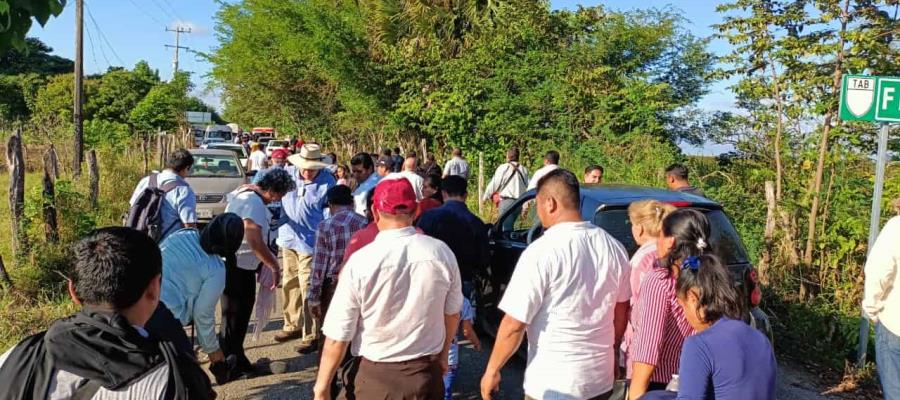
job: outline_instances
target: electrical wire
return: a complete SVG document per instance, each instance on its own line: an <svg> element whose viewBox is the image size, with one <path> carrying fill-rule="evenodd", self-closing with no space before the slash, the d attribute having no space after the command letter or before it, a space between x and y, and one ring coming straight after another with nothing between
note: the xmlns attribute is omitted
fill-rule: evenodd
<svg viewBox="0 0 900 400"><path fill-rule="evenodd" d="M121 66L125 67L125 62L119 56L98 24L93 16L91 11L86 2L85 3L85 10L87 10L88 16L91 21L95 27L98 33L100 39L102 39L100 48L104 58L106 58L105 52L103 49L102 45L105 41L106 46L110 49L115 59L119 62ZM108 60L107 58L107 63L110 64Z"/></svg>
<svg viewBox="0 0 900 400"><path fill-rule="evenodd" d="M151 19L156 23L159 25L166 27L167 25L151 14L149 13L140 6L133 0L129 0L130 3L143 14Z"/></svg>
<svg viewBox="0 0 900 400"><path fill-rule="evenodd" d="M178 20L179 18L167 10L156 0L151 0L153 4L169 18L173 20Z"/></svg>
<svg viewBox="0 0 900 400"><path fill-rule="evenodd" d="M90 47L91 56L94 64L100 70L100 65L96 57L95 47L94 45L93 38L90 31L89 27L85 26L84 32L87 33L89 47ZM108 59L107 61L107 66L109 67Z"/></svg>

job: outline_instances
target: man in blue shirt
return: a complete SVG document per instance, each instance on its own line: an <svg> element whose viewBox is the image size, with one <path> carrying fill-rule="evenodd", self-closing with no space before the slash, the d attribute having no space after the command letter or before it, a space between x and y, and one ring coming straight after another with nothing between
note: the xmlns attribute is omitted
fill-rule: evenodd
<svg viewBox="0 0 900 400"><path fill-rule="evenodd" d="M162 188L174 181L175 187L168 191L160 209L160 242L168 235L182 228L193 228L197 226L196 205L196 195L185 180L195 160L188 150L180 149L171 154L166 163L166 169L156 175L157 187ZM149 175L140 181L134 191L129 203L132 207L150 183Z"/></svg>
<svg viewBox="0 0 900 400"><path fill-rule="evenodd" d="M354 199L354 211L365 217L367 214L367 194L374 189L382 177L374 171L374 163L371 155L363 152L355 155L351 160L351 172L354 178L359 184L352 194Z"/></svg>
<svg viewBox="0 0 900 400"><path fill-rule="evenodd" d="M455 255L459 266L464 296L470 299L474 288L474 275L476 271L485 269L489 258L487 228L482 220L468 209L465 202L468 194L466 180L456 175L452 175L445 178L441 185L444 202L443 206L427 211L421 216L417 226L426 234L442 241L448 245Z"/></svg>
<svg viewBox="0 0 900 400"><path fill-rule="evenodd" d="M327 191L336 184L335 177L323 169L328 166L322 160L321 147L317 144L307 143L302 146L299 153L289 157L288 160L293 166L285 168L295 180L297 188L283 197L282 204L285 222L279 229L277 241L282 253L282 291L284 299L284 325L282 331L274 337L277 341L282 342L298 338L303 340L297 350L304 353L315 350L319 329L307 302L307 295L312 266L312 257L314 252L316 228L324 218L326 195Z"/></svg>

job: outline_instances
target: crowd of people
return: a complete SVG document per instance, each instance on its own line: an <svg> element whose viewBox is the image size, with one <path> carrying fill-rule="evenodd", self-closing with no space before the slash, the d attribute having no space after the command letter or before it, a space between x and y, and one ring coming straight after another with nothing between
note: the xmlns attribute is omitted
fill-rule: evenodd
<svg viewBox="0 0 900 400"><path fill-rule="evenodd" d="M74 299L83 309L0 355L0 382L13 384L0 398L210 398L216 396L184 329L191 325L217 384L268 373L246 356L244 345L256 302L279 291L283 301L283 325L274 340L294 343L296 352L320 358L314 398L450 399L460 367L458 341L465 338L476 351L482 346L472 324L478 304L476 276L491 264L486 224L468 208L470 166L458 148L442 168L430 153L422 160L414 151L402 155L399 148L355 155L344 165L313 142L247 162L256 168L251 182L227 195L228 208L200 230L197 224L195 195L185 179L194 161L189 150L173 151L164 170L139 181L131 200L132 214L148 222L129 227L103 228L91 233L74 247ZM748 308L719 257L705 214L652 200L635 201L627 212L637 250L630 258L620 242L581 216L580 185L603 183L604 169L598 165L585 166L582 177L560 166L559 151L546 152L542 167L529 176L516 147L509 149L478 201L491 202L504 214L528 189L537 191L531 206L545 231L523 251L498 307L505 313L480 383L481 396L489 400L499 388L502 368L526 340L528 357L523 390L528 399L774 399L776 364L769 338L745 323ZM676 163L665 171L668 189L703 196L688 180L688 169ZM222 309L217 333L216 305ZM243 246L251 257L237 256Z"/></svg>

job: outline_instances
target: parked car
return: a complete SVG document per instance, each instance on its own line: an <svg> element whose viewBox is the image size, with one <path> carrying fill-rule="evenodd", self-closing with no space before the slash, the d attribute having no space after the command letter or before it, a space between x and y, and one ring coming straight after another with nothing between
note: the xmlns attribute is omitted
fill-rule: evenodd
<svg viewBox="0 0 900 400"><path fill-rule="evenodd" d="M268 136L261 136L257 138L256 142L260 144L261 148L265 149L267 146L268 142L274 140L274 137Z"/></svg>
<svg viewBox="0 0 900 400"><path fill-rule="evenodd" d="M186 180L195 192L197 201L197 217L200 224L208 223L217 215L224 213L226 205L226 195L249 181L242 167L236 154L233 150L212 149L191 149L190 151L194 158L194 163Z"/></svg>
<svg viewBox="0 0 900 400"><path fill-rule="evenodd" d="M289 148L289 141L285 140L271 140L266 144L265 151L267 157L271 158L272 153L275 149L284 148Z"/></svg>
<svg viewBox="0 0 900 400"><path fill-rule="evenodd" d="M215 149L228 150L232 151L236 154L239 159L241 166L245 166L249 153L247 149L244 145L235 143L221 142L213 142L201 146L201 148L211 149Z"/></svg>
<svg viewBox="0 0 900 400"><path fill-rule="evenodd" d="M710 222L712 247L723 259L730 270L736 285L750 311L747 322L764 333L771 339L772 333L768 317L758 306L761 298L756 273L740 237L721 206L713 201L703 197L660 189L634 186L614 185L589 185L581 187L581 217L604 229L622 243L630 256L634 254L638 248L632 235L627 209L632 202L648 199L653 199L673 205L679 208L691 208L703 212ZM544 232L535 214L535 207L530 207L528 215L522 215L523 204L536 196L536 192L531 190L518 199L517 204L499 217L497 222L489 228L491 255L490 269L476 272L476 298L478 326L490 335L495 335L504 313L497 308L522 251Z"/></svg>

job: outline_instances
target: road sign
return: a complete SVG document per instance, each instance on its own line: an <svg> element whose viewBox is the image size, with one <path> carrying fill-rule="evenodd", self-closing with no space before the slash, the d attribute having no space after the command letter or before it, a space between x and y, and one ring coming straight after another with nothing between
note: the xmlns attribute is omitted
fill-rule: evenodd
<svg viewBox="0 0 900 400"><path fill-rule="evenodd" d="M876 92L877 77L853 75L845 75L843 78L840 106L840 118L844 121L875 121L875 112Z"/></svg>
<svg viewBox="0 0 900 400"><path fill-rule="evenodd" d="M900 122L900 78L892 77L880 77L877 82L877 88L876 92L878 96L875 106L875 120L879 122L891 122L896 123Z"/></svg>
<svg viewBox="0 0 900 400"><path fill-rule="evenodd" d="M844 121L860 121L877 122L900 123L900 77L885 77L858 75L844 75L842 88L840 96L840 118Z"/></svg>

